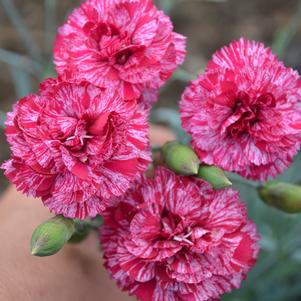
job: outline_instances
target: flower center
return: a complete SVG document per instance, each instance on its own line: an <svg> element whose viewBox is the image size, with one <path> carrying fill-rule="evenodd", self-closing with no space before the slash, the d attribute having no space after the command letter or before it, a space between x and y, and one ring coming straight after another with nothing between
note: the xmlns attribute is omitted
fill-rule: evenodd
<svg viewBox="0 0 301 301"><path fill-rule="evenodd" d="M184 235L183 234L181 235L175 235L173 238L173 240L180 242L186 243L190 245L193 245L193 242L189 239L191 236L193 232L189 227L188 229L188 233Z"/></svg>
<svg viewBox="0 0 301 301"><path fill-rule="evenodd" d="M67 141L73 140L78 139L79 139L81 145L84 145L84 139L90 139L94 137L92 136L86 135L78 136L74 135L74 136L67 138L66 142Z"/></svg>
<svg viewBox="0 0 301 301"><path fill-rule="evenodd" d="M86 128L87 126L87 122L84 120L79 120L77 124L74 131L73 135L68 137L65 142L65 145L69 147L71 150L76 151L80 150L84 147L86 139L90 139L94 137L92 135L88 135Z"/></svg>
<svg viewBox="0 0 301 301"><path fill-rule="evenodd" d="M98 36L94 38L98 41L98 49L101 56L102 60L110 62L113 66L115 63L119 65L124 65L132 54L133 52L128 47L130 44L127 35L119 31L119 30L115 25L107 23L101 23L96 26L96 36Z"/></svg>
<svg viewBox="0 0 301 301"><path fill-rule="evenodd" d="M99 23L97 27L98 34L102 37L103 36L118 36L120 33L119 29L113 24L107 23Z"/></svg>
<svg viewBox="0 0 301 301"><path fill-rule="evenodd" d="M192 241L192 237L193 232L191 226L187 227L181 218L177 215L165 209L162 213L161 216L161 235L160 235L162 239L170 239L187 245L187 244L191 246L195 244Z"/></svg>
<svg viewBox="0 0 301 301"><path fill-rule="evenodd" d="M247 93L243 92L239 92L234 106L232 110L232 114L226 119L222 126L222 133L226 132L233 137L237 137L249 132L253 125L261 121L261 111L267 108L275 108L275 99L273 95L269 93L262 94L262 95L254 99L251 98Z"/></svg>
<svg viewBox="0 0 301 301"><path fill-rule="evenodd" d="M124 65L128 60L132 54L132 51L130 49L126 49L122 51L118 52L115 58L116 59L116 63L120 65Z"/></svg>

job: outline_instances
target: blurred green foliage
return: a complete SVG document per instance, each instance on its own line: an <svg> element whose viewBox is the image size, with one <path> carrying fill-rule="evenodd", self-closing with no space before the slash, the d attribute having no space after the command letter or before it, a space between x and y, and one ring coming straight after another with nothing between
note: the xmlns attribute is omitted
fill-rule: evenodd
<svg viewBox="0 0 301 301"><path fill-rule="evenodd" d="M256 223L261 236L261 252L256 266L248 275L247 279L243 284L240 290L235 291L222 299L225 301L296 301L301 299L301 235L300 231L301 227L301 218L300 214L294 215L290 215L277 210L264 204L259 198L256 189L250 185L242 183L246 180L240 181L234 181L234 187L240 191L241 197L247 204L249 217ZM282 175L278 177L279 180L292 183L301 183L301 153L295 157L293 165Z"/></svg>

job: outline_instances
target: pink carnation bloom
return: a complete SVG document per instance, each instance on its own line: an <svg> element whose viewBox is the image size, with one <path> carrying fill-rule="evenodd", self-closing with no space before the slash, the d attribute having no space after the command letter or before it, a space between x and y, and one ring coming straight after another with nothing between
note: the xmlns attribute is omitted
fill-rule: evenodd
<svg viewBox="0 0 301 301"><path fill-rule="evenodd" d="M172 74L180 63L184 62L185 55L185 38L181 35L173 32L171 20L155 7L151 0L87 0L69 16L67 23L60 28L56 41L54 55L57 72L66 80L84 80L100 87L115 87L123 99L139 98L146 85L151 85L153 90L157 90Z"/></svg>
<svg viewBox="0 0 301 301"><path fill-rule="evenodd" d="M147 119L147 115L134 101L128 102L124 101L111 90L104 91L87 83L82 83L78 85L62 82L54 79L50 79L41 84L39 95L30 95L20 100L15 106L13 112L8 114L8 119L6 123L6 135L12 151L12 158L1 166L9 180L16 185L18 190L35 197L42 197L43 202L52 212L72 218L80 218L93 217L105 210L110 198L122 195L138 175L144 172L150 160Z"/></svg>
<svg viewBox="0 0 301 301"><path fill-rule="evenodd" d="M247 219L245 204L239 201L238 193L230 189L219 191L212 190L209 185L201 180L178 176L165 168L157 168L154 178L149 180L145 177L123 196L122 201L116 201L116 206L108 209L104 215L104 224L101 229L101 242L103 247L105 259L105 267L121 289L128 291L142 301L198 301L217 300L222 294L239 287L246 274L255 263L259 249L257 244L258 238L255 225Z"/></svg>
<svg viewBox="0 0 301 301"><path fill-rule="evenodd" d="M204 74L190 84L184 93L180 105L181 111L182 125L192 137L192 144L201 159L206 163L220 166L226 170L236 172L245 177L257 180L265 180L270 176L274 177L288 167L300 146L301 115L300 111L301 99L301 81L298 73L286 67L261 43L240 39L223 48L215 53Z"/></svg>

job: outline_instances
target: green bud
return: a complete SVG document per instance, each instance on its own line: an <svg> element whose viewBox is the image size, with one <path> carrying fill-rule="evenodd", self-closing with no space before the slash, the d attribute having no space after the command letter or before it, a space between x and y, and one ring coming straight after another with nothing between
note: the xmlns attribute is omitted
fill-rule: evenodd
<svg viewBox="0 0 301 301"><path fill-rule="evenodd" d="M174 142L169 142L164 145L161 150L162 157L167 167L179 174L184 175L196 175L198 171L200 160L191 148L176 141L172 141Z"/></svg>
<svg viewBox="0 0 301 301"><path fill-rule="evenodd" d="M77 230L72 236L69 240L68 243L72 243L75 244L80 243L85 240L88 236L90 232L90 229L88 228L84 229L83 229L79 231Z"/></svg>
<svg viewBox="0 0 301 301"><path fill-rule="evenodd" d="M262 200L267 204L278 209L287 213L301 213L301 187L296 185L276 181L272 181L267 183L263 186L258 189L259 195Z"/></svg>
<svg viewBox="0 0 301 301"><path fill-rule="evenodd" d="M75 227L73 219L67 219L62 216L57 216L38 226L34 231L32 235L31 244L31 251L32 255L41 257L54 255L56 253L64 246L75 232Z"/></svg>
<svg viewBox="0 0 301 301"><path fill-rule="evenodd" d="M205 165L201 165L199 168L197 177L202 179L211 184L213 188L217 190L232 186L232 185L231 181L227 178L223 170L217 167L213 166Z"/></svg>

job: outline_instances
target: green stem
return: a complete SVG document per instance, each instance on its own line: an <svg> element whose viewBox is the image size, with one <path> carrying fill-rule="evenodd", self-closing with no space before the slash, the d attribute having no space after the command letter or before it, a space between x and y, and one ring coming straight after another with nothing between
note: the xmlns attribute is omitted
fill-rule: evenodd
<svg viewBox="0 0 301 301"><path fill-rule="evenodd" d="M280 57L284 57L283 56L287 48L297 33L299 29L301 22L301 2L296 10L296 12L291 19L287 26L280 30L276 36L272 46L273 51Z"/></svg>
<svg viewBox="0 0 301 301"><path fill-rule="evenodd" d="M32 59L37 59L40 63L42 60L42 55L39 47L36 42L33 38L28 29L25 25L19 12L13 0L1 0L0 2L2 5L4 10L9 18L11 22L14 26L25 46Z"/></svg>
<svg viewBox="0 0 301 301"><path fill-rule="evenodd" d="M231 182L238 184L247 186L254 189L256 189L260 186L258 184L245 180L229 175L228 178L229 178Z"/></svg>
<svg viewBox="0 0 301 301"><path fill-rule="evenodd" d="M91 231L92 230L98 230L101 225L103 222L101 217L99 216L97 216L97 217L93 219L83 220L74 220L75 226L75 232L72 236L68 242L71 243L79 243L83 241L88 235Z"/></svg>
<svg viewBox="0 0 301 301"><path fill-rule="evenodd" d="M169 15L174 4L175 0L160 0L160 6L164 11L167 15Z"/></svg>
<svg viewBox="0 0 301 301"><path fill-rule="evenodd" d="M101 217L99 216L96 217L92 219L83 220L79 220L75 219L74 221L76 226L78 229L81 228L98 229L102 224L103 222Z"/></svg>
<svg viewBox="0 0 301 301"><path fill-rule="evenodd" d="M0 111L0 129L5 129L5 123L6 117L6 113L2 111Z"/></svg>
<svg viewBox="0 0 301 301"><path fill-rule="evenodd" d="M157 153L161 151L161 147L152 146L152 153Z"/></svg>
<svg viewBox="0 0 301 301"><path fill-rule="evenodd" d="M35 61L30 59L27 57L14 52L13 52L3 49L0 48L0 61L7 64L23 70L30 74L35 75L40 72L41 72L41 67L39 63Z"/></svg>

